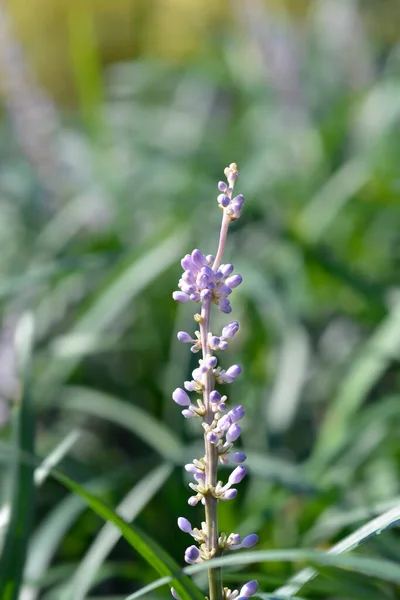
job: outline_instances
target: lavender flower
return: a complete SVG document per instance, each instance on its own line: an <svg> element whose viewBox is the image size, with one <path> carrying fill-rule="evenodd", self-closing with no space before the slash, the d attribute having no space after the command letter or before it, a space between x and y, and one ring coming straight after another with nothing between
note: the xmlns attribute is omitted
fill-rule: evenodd
<svg viewBox="0 0 400 600"><path fill-rule="evenodd" d="M182 413L185 418L200 417L204 431L205 456L185 466L186 471L193 476L194 482L188 483L193 493L187 502L191 507L200 503L205 506L206 518L200 529L194 528L185 517L179 517L178 526L182 531L191 535L198 545L190 545L185 552L185 562L192 564L219 556L226 550L233 550L252 547L258 539L255 533L243 538L237 533L218 535L218 503L233 500L239 492L234 487L242 481L246 474L246 469L242 464L247 456L242 452L231 452L234 442L240 437L241 429L237 422L245 417L245 410L242 405L234 406L225 414L228 398L215 389L215 384L230 384L242 373L242 367L236 363L225 370L220 367L214 352L226 350L229 342L238 332L239 323L233 320L224 326L220 335L214 335L210 329L211 305L215 304L223 313L229 314L232 309L229 296L242 282L242 275L235 273L232 263L222 263L229 223L240 217L244 203L243 195L232 196L238 174L237 165L233 163L223 171L228 182L219 181L217 203L223 214L219 243L216 255L205 255L198 248L185 255L181 262L183 273L178 284L179 289L173 293L173 298L180 303L193 302L200 305L200 313L193 316L200 329L192 334L182 331L178 332L177 337L180 342L192 344L191 351L195 353L201 351L202 355L192 374L192 380L184 382L184 389L178 387L172 394L173 401L183 408ZM210 567L209 572L209 600L237 600L238 596L243 600L248 598L256 592L258 585L254 580L246 584L239 591L221 587L221 570ZM228 464L229 459L239 464L231 473L226 484L218 480L218 463ZM171 593L175 600L179 600L173 587ZM198 396L192 403L190 396L193 392Z"/></svg>

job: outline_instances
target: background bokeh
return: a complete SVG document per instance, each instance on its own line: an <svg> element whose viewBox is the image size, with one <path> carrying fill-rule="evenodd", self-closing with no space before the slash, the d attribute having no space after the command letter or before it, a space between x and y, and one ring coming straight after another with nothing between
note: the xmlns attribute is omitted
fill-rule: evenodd
<svg viewBox="0 0 400 600"><path fill-rule="evenodd" d="M197 0L4 0L0 5L0 90L2 105L0 128L0 440L1 538L7 529L14 412L18 412L20 393L13 339L22 315L29 309L36 325L31 381L36 456L44 458L61 445L58 467L143 528L181 564L187 539L175 526L179 515L201 522L201 509L188 509L187 477L181 465L202 453L199 427L183 421L170 396L194 368L195 358L176 339L177 330L193 331L193 306L177 306L170 298L180 274L180 257L198 246L205 254L215 252L220 221L216 185L226 165L235 160L241 170L237 188L247 197L242 219L232 225L226 255L245 279L233 298L233 315L242 328L222 360L225 366L240 361L245 372L230 390L231 401L245 404L247 412L242 439L249 458L249 476L237 500L221 507L221 530L259 533L261 549L328 548L367 520L400 502L399 386L400 332L400 3L396 0L261 0L201 2ZM103 530L103 520L51 477L43 476L25 498L35 511L27 530L27 563L19 600L79 600L86 597L120 600L158 576L119 536ZM399 599L396 583L324 566L320 575L300 592L303 598L340 599ZM302 563L274 562L247 567L248 577L238 568L226 573L231 585L257 576L264 594L283 584ZM359 554L399 561L400 539L393 530L362 544ZM227 322L222 315L214 314L214 331ZM147 597L168 598L166 586Z"/></svg>

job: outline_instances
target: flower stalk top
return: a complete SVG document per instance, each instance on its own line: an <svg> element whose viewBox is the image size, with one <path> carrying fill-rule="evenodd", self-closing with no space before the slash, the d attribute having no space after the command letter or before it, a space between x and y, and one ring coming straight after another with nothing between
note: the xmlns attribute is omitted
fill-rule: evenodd
<svg viewBox="0 0 400 600"><path fill-rule="evenodd" d="M242 538L238 533L219 533L217 509L219 503L234 499L238 493L236 487L246 475L246 470L242 463L247 459L243 452L234 450L234 444L242 433L239 423L246 414L243 405L228 408L228 397L217 390L216 386L232 383L242 373L242 367L236 364L224 369L219 366L215 352L225 350L240 327L237 321L230 321L217 336L210 331L211 308L214 303L225 315L231 313L232 309L229 297L234 289L242 283L241 275L235 274L233 264L222 264L229 223L240 218L244 203L243 195L232 196L238 174L237 164L231 163L224 171L227 182L219 181L217 202L223 214L218 246L216 256L206 255L196 248L182 259L181 264L184 271L178 283L179 290L173 293L173 299L181 303L194 302L200 305L200 312L194 315L195 322L199 324L199 330L192 335L183 331L178 332L177 337L181 342L191 344L190 350L194 353L201 352L201 357L192 373L192 380L184 382L184 388L177 388L172 395L173 400L182 408L182 415L186 418L197 418L201 420L204 433L205 455L184 467L195 479L189 486L193 492L188 501L190 507L200 503L205 507L205 519L200 528L192 528L191 522L184 517L178 518L178 528L192 536L195 543L186 548L184 558L187 563L194 564L220 556L226 551L252 547L259 540L255 533ZM238 591L223 587L221 568L212 568L211 562L208 574L210 600L244 600L256 594L258 586L257 581L250 581ZM225 484L218 479L218 464L237 463ZM171 588L172 597L179 600L175 590Z"/></svg>

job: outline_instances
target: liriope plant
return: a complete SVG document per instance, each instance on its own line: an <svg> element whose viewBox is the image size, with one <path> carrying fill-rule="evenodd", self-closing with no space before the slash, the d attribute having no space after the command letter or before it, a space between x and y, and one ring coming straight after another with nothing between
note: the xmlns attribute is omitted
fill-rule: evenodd
<svg viewBox="0 0 400 600"><path fill-rule="evenodd" d="M200 528L194 528L186 517L178 517L178 527L193 537L195 542L185 550L185 561L191 565L220 556L226 551L252 547L259 540L256 534L247 535L243 540L238 533L218 533L218 503L234 499L238 493L234 486L241 482L247 472L243 464L247 456L243 452L234 450L234 443L240 436L241 428L238 422L246 415L242 404L229 409L227 397L215 388L231 383L242 373L242 367L236 364L225 370L219 366L215 352L226 350L230 339L239 331L238 321L231 321L222 330L221 335L213 335L210 326L211 308L214 303L225 315L231 313L230 294L242 281L241 275L233 274L234 268L232 264L222 262L230 222L240 218L244 202L243 194L233 197L233 191L238 175L237 165L233 163L223 171L228 182L218 182L218 204L223 214L218 247L215 255L205 255L197 248L181 260L184 271L178 285L180 289L172 294L175 300L183 303L192 301L201 305L201 311L193 316L200 329L193 336L183 331L178 332L177 337L182 343L190 343L192 353L202 352L198 367L192 373L192 381L184 381L184 388L177 388L172 395L173 400L183 408L182 413L185 418L197 418L201 420L204 431L205 455L184 467L193 475L195 481L189 485L193 492L187 503L193 507L200 501L205 507L205 519ZM244 600L254 595L258 587L257 581L249 581L238 591L223 587L221 568L213 568L211 563L208 570L209 600ZM218 479L218 463L226 464L230 461L239 465L230 474L225 484ZM180 600L172 587L171 592L175 599ZM194 403L189 394L198 397Z"/></svg>

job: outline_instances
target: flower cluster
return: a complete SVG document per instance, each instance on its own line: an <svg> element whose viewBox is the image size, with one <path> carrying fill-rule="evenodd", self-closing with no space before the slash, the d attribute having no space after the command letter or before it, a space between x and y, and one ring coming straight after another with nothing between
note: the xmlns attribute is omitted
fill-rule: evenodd
<svg viewBox="0 0 400 600"><path fill-rule="evenodd" d="M178 284L180 291L173 292L173 298L179 302L193 301L201 304L201 313L193 316L200 328L192 335L184 331L178 332L177 337L181 342L191 344L191 351L195 353L202 351L202 356L192 374L192 380L184 382L184 388L177 388L172 395L173 401L183 408L182 415L186 418L200 418L204 430L205 456L185 466L186 471L192 475L195 481L189 484L193 494L188 501L191 507L201 502L206 508L206 521L202 523L201 528L194 528L185 517L178 518L178 527L193 538L195 543L186 548L184 559L189 564L195 564L221 555L226 551L252 547L259 540L255 533L242 538L238 533L218 534L217 517L217 503L234 499L238 493L236 487L247 474L243 463L247 457L242 451L234 451L233 447L241 433L240 422L245 415L245 409L241 404L228 409L228 398L217 390L214 386L232 383L242 372L241 365L235 364L225 370L220 367L214 352L227 349L229 342L239 330L239 322L231 321L223 328L220 335L214 335L210 330L210 311L213 302L224 313L231 313L231 305L228 297L242 281L240 274L233 274L233 264L221 264L229 223L240 217L244 202L243 195L233 196L233 188L238 175L237 165L233 163L224 170L227 182L219 182L218 187L220 194L217 199L223 215L219 244L216 256L204 255L198 248L182 259L183 274ZM243 600L255 594L258 586L257 581L251 581L242 587L240 591L225 588L213 589L210 583L210 600ZM225 484L218 479L218 463L226 464L230 461L237 464ZM172 588L171 593L177 599L177 593ZM193 401L191 394L197 396Z"/></svg>

